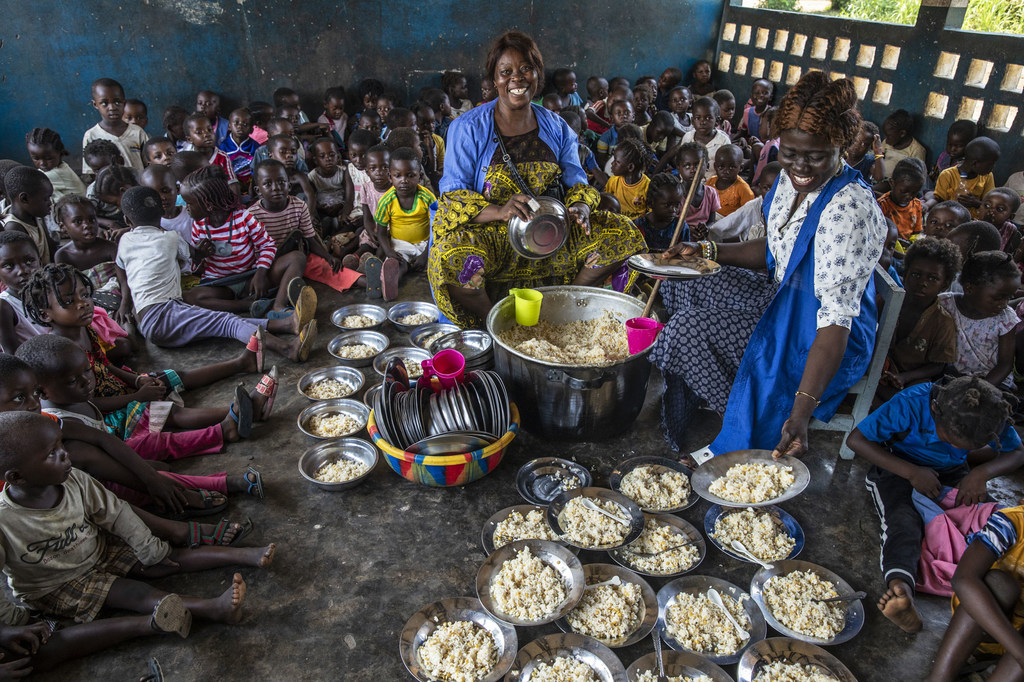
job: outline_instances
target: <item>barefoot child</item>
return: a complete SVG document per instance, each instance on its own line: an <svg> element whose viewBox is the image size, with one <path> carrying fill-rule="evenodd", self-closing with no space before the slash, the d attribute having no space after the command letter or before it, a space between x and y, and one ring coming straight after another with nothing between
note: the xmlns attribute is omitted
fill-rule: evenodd
<svg viewBox="0 0 1024 682"><path fill-rule="evenodd" d="M650 180L644 171L649 164L650 151L640 140L628 139L617 146L613 154L611 167L612 175L604 186L604 191L613 194L618 200L622 209L622 214L631 219L635 219L647 213L647 197Z"/></svg>
<svg viewBox="0 0 1024 682"><path fill-rule="evenodd" d="M4 221L3 229L9 231L17 231L27 234L35 244L41 264L50 263L58 245L51 235L47 232L44 221L50 212L53 189L51 183L43 173L33 168L25 166L15 166L7 172L4 179L5 190L11 203L11 211Z"/></svg>
<svg viewBox="0 0 1024 682"><path fill-rule="evenodd" d="M721 218L729 215L754 198L754 194L750 187L743 178L738 176L743 163L743 150L736 145L728 144L719 148L715 155L714 163L715 175L708 179L707 185L715 188L721 205L717 212Z"/></svg>
<svg viewBox="0 0 1024 682"><path fill-rule="evenodd" d="M400 278L408 271L418 272L424 269L427 261L430 226L429 207L436 202L436 198L430 191L419 184L420 168L417 154L410 148L400 148L391 153L390 178L393 185L381 198L374 218L377 225L378 239L386 256L381 272L381 294L385 300L394 300L397 296L397 286ZM371 287L374 279L368 276L368 283Z"/></svg>
<svg viewBox="0 0 1024 682"><path fill-rule="evenodd" d="M922 162L914 158L906 158L897 163L893 171L890 182L891 190L882 195L878 200L882 213L896 224L900 239L908 242L923 229L922 203L918 197L926 180L925 166Z"/></svg>
<svg viewBox="0 0 1024 682"><path fill-rule="evenodd" d="M94 287L94 300L112 315L119 307L121 298L117 282L115 260L118 247L114 242L101 238L95 208L87 198L81 195L71 194L59 200L54 209L54 217L72 241L59 248L54 257L54 263L69 263L84 274Z"/></svg>
<svg viewBox="0 0 1024 682"><path fill-rule="evenodd" d="M882 523L881 566L887 589L877 605L885 617L907 632L918 632L923 624L914 602L914 591L923 535L923 521L913 502L914 491L934 500L942 496L944 486L958 487L957 504L973 505L986 500L988 480L1017 470L1024 462L1024 449L1016 432L1007 422L1011 410L999 390L978 377L960 377L943 386L925 382L905 389L864 419L849 436L848 443L852 450L871 464L865 481ZM968 453L982 449L990 458L983 464L970 469L967 462Z"/></svg>
<svg viewBox="0 0 1024 682"><path fill-rule="evenodd" d="M104 607L154 614L158 631L188 635L191 615L218 622L238 623L246 586L240 574L234 574L233 582L221 596L210 599L190 597L166 600L171 595L139 580L239 564L260 568L269 567L275 552L274 544L262 548L202 547L195 549L173 549L152 534L131 508L97 483L92 477L72 468L58 425L44 416L20 412L0 414L0 468L7 486L0 496L0 546L4 568L15 597L45 614L87 622L94 620ZM79 541L70 543L53 543L52 538L62 537L73 528Z"/></svg>
<svg viewBox="0 0 1024 682"><path fill-rule="evenodd" d="M35 128L25 136L27 149L34 166L46 175L53 187L53 200L55 201L68 194L85 194L87 188L78 176L63 159L68 153L63 144L60 135L56 132L47 128Z"/></svg>

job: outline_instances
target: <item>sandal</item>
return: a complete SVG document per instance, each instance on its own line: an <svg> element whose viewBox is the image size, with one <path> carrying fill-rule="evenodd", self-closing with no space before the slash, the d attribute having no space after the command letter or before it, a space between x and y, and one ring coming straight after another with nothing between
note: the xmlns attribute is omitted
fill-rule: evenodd
<svg viewBox="0 0 1024 682"><path fill-rule="evenodd" d="M236 422L239 436L243 438L251 437L253 420L253 408L252 399L241 384L235 387L234 396L234 401L229 407L229 416Z"/></svg>
<svg viewBox="0 0 1024 682"><path fill-rule="evenodd" d="M288 300L293 307L297 307L297 303L300 298L303 289L308 286L302 277L295 277L288 282L286 290Z"/></svg>
<svg viewBox="0 0 1024 682"><path fill-rule="evenodd" d="M317 305L317 296L312 287L304 286L298 294L294 306L295 313L298 317L298 328L301 329L306 326L309 322L315 318Z"/></svg>
<svg viewBox="0 0 1024 682"><path fill-rule="evenodd" d="M388 257L383 261L380 278L382 298L386 301L395 300L398 296L398 289L400 274L400 266L396 259Z"/></svg>
<svg viewBox="0 0 1024 682"><path fill-rule="evenodd" d="M307 361L315 343L317 335L317 323L315 319L309 322L300 332L300 345L297 354L298 362L303 362Z"/></svg>
<svg viewBox="0 0 1024 682"><path fill-rule="evenodd" d="M219 492L200 489L195 489L201 496L203 506L199 507L185 507L181 513L171 516L165 517L171 520L178 521L184 521L195 518L200 518L222 513L228 508L228 502L226 496ZM218 498L222 500L219 504L213 501Z"/></svg>
<svg viewBox="0 0 1024 682"><path fill-rule="evenodd" d="M264 372L265 362L264 349L265 351L265 342L264 331L262 327L258 327L246 345L246 349L256 354L257 372L261 373Z"/></svg>
<svg viewBox="0 0 1024 682"><path fill-rule="evenodd" d="M200 523L195 521L188 522L189 530L188 548L193 549L203 546L215 545L222 546L235 546L245 537L252 533L255 524L247 517L246 521L240 524L236 524L223 517L218 523L213 534L206 536L202 535ZM238 526L235 536L228 542L223 541L224 536L232 524Z"/></svg>
<svg viewBox="0 0 1024 682"><path fill-rule="evenodd" d="M379 299L383 297L381 277L382 269L383 265L380 259L375 256L366 259L364 265L366 280L366 286L368 298L373 299Z"/></svg>
<svg viewBox="0 0 1024 682"><path fill-rule="evenodd" d="M266 421L270 416L278 389L278 371L276 365L273 365L269 373L263 375L256 387L256 391L262 395L266 396L267 400L260 414L258 421Z"/></svg>
<svg viewBox="0 0 1024 682"><path fill-rule="evenodd" d="M167 595L160 600L154 609L151 620L151 626L154 631L168 634L175 633L184 639L189 635L192 619L192 614L186 606L179 595L171 593Z"/></svg>
<svg viewBox="0 0 1024 682"><path fill-rule="evenodd" d="M161 666L155 657L151 657L148 662L148 674L140 678L140 682L164 682L164 677Z"/></svg>
<svg viewBox="0 0 1024 682"><path fill-rule="evenodd" d="M266 317L268 320L285 319L290 317L295 314L295 308L289 307L283 310L279 311L272 310L267 313Z"/></svg>
<svg viewBox="0 0 1024 682"><path fill-rule="evenodd" d="M251 318L262 319L266 318L268 313L274 304L274 299L266 298L256 299L251 305L249 310Z"/></svg>
<svg viewBox="0 0 1024 682"><path fill-rule="evenodd" d="M261 501L265 499L265 496L262 481L262 476L259 470L252 466L248 466L245 477L250 483L246 492L249 495L257 497ZM253 475L255 480L249 478L250 474Z"/></svg>

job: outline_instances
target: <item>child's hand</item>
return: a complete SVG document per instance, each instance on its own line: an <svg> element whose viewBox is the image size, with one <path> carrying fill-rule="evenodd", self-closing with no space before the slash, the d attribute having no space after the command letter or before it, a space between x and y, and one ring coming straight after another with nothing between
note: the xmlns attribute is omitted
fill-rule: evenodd
<svg viewBox="0 0 1024 682"><path fill-rule="evenodd" d="M201 261L213 255L215 250L212 240L208 239L201 239L194 249L194 260Z"/></svg>
<svg viewBox="0 0 1024 682"><path fill-rule="evenodd" d="M13 653L27 656L37 653L41 645L46 643L51 633L49 626L44 622L39 622L24 626L4 626L0 632L0 647Z"/></svg>
<svg viewBox="0 0 1024 682"><path fill-rule="evenodd" d="M127 300L122 300L122 302L115 313L115 319L122 327L133 321L133 316L132 307Z"/></svg>
<svg viewBox="0 0 1024 682"><path fill-rule="evenodd" d="M959 491L956 498L956 505L973 505L983 503L987 498L987 480L982 473L980 476L978 470L973 470L966 475L961 481L959 485Z"/></svg>
<svg viewBox="0 0 1024 682"><path fill-rule="evenodd" d="M573 221L584 229L585 235L590 236L590 207L580 202L578 202L571 205L568 209L569 216Z"/></svg>
<svg viewBox="0 0 1024 682"><path fill-rule="evenodd" d="M968 208L977 208L981 206L981 200L973 194L967 193L962 193L957 196L957 202Z"/></svg>
<svg viewBox="0 0 1024 682"><path fill-rule="evenodd" d="M419 272L425 270L428 256L428 252L425 251L413 259L410 263L410 270L414 272Z"/></svg>
<svg viewBox="0 0 1024 682"><path fill-rule="evenodd" d="M873 152L876 157L880 156L884 154L884 147L880 137L877 133L873 138L872 144Z"/></svg>
<svg viewBox="0 0 1024 682"><path fill-rule="evenodd" d="M706 239L709 233L709 229L705 223L701 222L696 225L691 227L691 237L696 240L699 241Z"/></svg>
<svg viewBox="0 0 1024 682"><path fill-rule="evenodd" d="M179 514L183 512L188 501L183 488L179 483L165 476L159 474L154 470L151 476L146 476L146 492L153 500L162 512L173 514Z"/></svg>
<svg viewBox="0 0 1024 682"><path fill-rule="evenodd" d="M156 385L152 384L145 384L139 387L137 391L131 396L133 400L140 402L150 402L160 400L165 396L165 390L163 385L158 382Z"/></svg>
<svg viewBox="0 0 1024 682"><path fill-rule="evenodd" d="M25 678L32 673L33 669L31 666L31 658L25 657L6 663L0 663L0 680L12 680ZM4 659L5 655L0 653L0 660Z"/></svg>
<svg viewBox="0 0 1024 682"><path fill-rule="evenodd" d="M941 492L942 487L937 474L933 469L926 467L915 467L914 471L908 479L913 488L930 499L934 499L938 497Z"/></svg>
<svg viewBox="0 0 1024 682"><path fill-rule="evenodd" d="M268 276L268 272L267 268L259 267L256 271L250 283L250 293L254 294L257 298L265 298L269 289Z"/></svg>

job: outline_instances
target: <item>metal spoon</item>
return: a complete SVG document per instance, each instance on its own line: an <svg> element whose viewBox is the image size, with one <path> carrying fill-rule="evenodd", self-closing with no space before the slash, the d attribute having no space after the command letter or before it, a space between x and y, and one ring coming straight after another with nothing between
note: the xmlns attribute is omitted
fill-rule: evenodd
<svg viewBox="0 0 1024 682"><path fill-rule="evenodd" d="M748 559L760 565L765 569L770 570L774 568L774 566L762 560L754 555L738 540L733 540L730 544L733 550Z"/></svg>
<svg viewBox="0 0 1024 682"><path fill-rule="evenodd" d="M656 552L636 552L624 547L624 550L633 556L641 558L648 558L657 556L661 554L694 544L698 541L695 539L689 539L687 541Z"/></svg>
<svg viewBox="0 0 1024 682"><path fill-rule="evenodd" d="M719 593L714 588L710 588L707 593L707 596L713 604L723 611L729 621L736 629L743 640L749 639L749 633L742 628L725 606Z"/></svg>
<svg viewBox="0 0 1024 682"><path fill-rule="evenodd" d="M585 590L597 588L602 586L611 585L621 585L622 582L619 576L614 576L609 580L593 584L589 584L585 586Z"/></svg>
<svg viewBox="0 0 1024 682"><path fill-rule="evenodd" d="M607 511L596 504L591 500L587 498L580 498L583 506L589 510L596 511L624 525L630 525L628 520L625 520Z"/></svg>
<svg viewBox="0 0 1024 682"><path fill-rule="evenodd" d="M867 592L859 591L849 595L823 599L812 599L811 601L822 603L859 600L867 598Z"/></svg>
<svg viewBox="0 0 1024 682"><path fill-rule="evenodd" d="M654 642L654 646L656 657L658 664L658 671L657 682L668 682L668 678L665 676L661 642L659 633L656 628L652 633L652 637Z"/></svg>

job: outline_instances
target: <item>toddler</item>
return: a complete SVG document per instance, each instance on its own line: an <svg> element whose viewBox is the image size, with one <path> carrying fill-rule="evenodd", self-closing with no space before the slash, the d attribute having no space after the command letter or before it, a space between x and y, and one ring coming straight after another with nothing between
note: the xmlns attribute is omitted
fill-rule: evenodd
<svg viewBox="0 0 1024 682"><path fill-rule="evenodd" d="M326 89L324 97L324 110L317 120L329 127L331 137L340 150L345 148L345 139L347 135L348 117L345 108L346 93L344 87L337 86Z"/></svg>
<svg viewBox="0 0 1024 682"><path fill-rule="evenodd" d="M634 87L633 94L634 123L642 127L647 126L651 121L651 117L649 109L654 96L650 86L645 84L641 84Z"/></svg>
<svg viewBox="0 0 1024 682"><path fill-rule="evenodd" d="M9 170L23 165L16 161L8 159L0 159L0 217L5 216L10 211L10 201L4 185L4 177Z"/></svg>
<svg viewBox="0 0 1024 682"><path fill-rule="evenodd" d="M147 166L154 165L162 165L167 166L178 151L173 141L166 137L152 137L143 145L143 156Z"/></svg>
<svg viewBox="0 0 1024 682"><path fill-rule="evenodd" d="M541 100L541 104L544 108L553 113L558 114L561 112L562 108L560 96L554 91L543 96Z"/></svg>
<svg viewBox="0 0 1024 682"><path fill-rule="evenodd" d="M625 100L617 100L612 102L609 111L612 126L602 133L597 144L596 157L599 165L604 169L612 155L617 144L622 127L632 122L633 118L633 111L632 102Z"/></svg>
<svg viewBox="0 0 1024 682"><path fill-rule="evenodd" d="M256 101L249 104L248 109L252 115L253 125L253 132L249 135L260 145L265 144L269 136L267 130L269 120L274 117L274 109L272 104L262 101Z"/></svg>
<svg viewBox="0 0 1024 682"><path fill-rule="evenodd" d="M957 201L942 201L932 206L927 212L924 218L924 235L940 238L948 237L952 230L965 223L971 221L971 216L968 210Z"/></svg>
<svg viewBox="0 0 1024 682"><path fill-rule="evenodd" d="M596 76L591 76L587 81L588 101L585 106L585 111L588 129L598 134L605 132L612 124L607 120L605 110L606 102L609 92L609 85L606 79Z"/></svg>
<svg viewBox="0 0 1024 682"><path fill-rule="evenodd" d="M341 161L341 156L333 138L320 138L311 146L311 154L315 167L307 176L316 194L317 212L322 222L324 234L330 235L350 226L348 217L353 201L353 189L350 178Z"/></svg>
<svg viewBox="0 0 1024 682"><path fill-rule="evenodd" d="M397 296L398 279L408 270L416 272L423 270L427 262L430 225L430 206L436 202L436 198L430 191L419 184L420 168L418 157L412 149L400 148L391 153L389 174L393 186L380 199L374 219L377 224L378 239L386 257L380 275L380 294L386 300L394 300ZM374 282L368 266L368 289L372 289Z"/></svg>
<svg viewBox="0 0 1024 682"><path fill-rule="evenodd" d="M845 152L846 163L860 172L866 181L873 184L882 182L884 178L884 151L878 128L875 124L869 121L862 121L860 132Z"/></svg>
<svg viewBox="0 0 1024 682"><path fill-rule="evenodd" d="M683 134L692 132L694 128L690 114L688 113L693 101L692 95L687 87L680 86L676 86L668 93L667 102L668 111L674 116L676 128Z"/></svg>
<svg viewBox="0 0 1024 682"><path fill-rule="evenodd" d="M124 160L116 145L109 141L100 139L91 141L83 150L83 160L92 172L88 177L94 181L96 176L105 168L112 165L125 166Z"/></svg>
<svg viewBox="0 0 1024 682"><path fill-rule="evenodd" d="M83 148L95 139L103 139L112 142L118 149L126 164L139 171L143 169L141 147L149 137L142 128L123 120L125 101L124 91L120 83L110 78L100 78L93 82L91 89L92 95L92 105L101 116L100 122L84 133L82 144ZM88 174L90 169L83 159L82 174Z"/></svg>
<svg viewBox="0 0 1024 682"><path fill-rule="evenodd" d="M493 79L488 75L482 77L480 80L481 94L481 100L478 105L492 101L498 97Z"/></svg>
<svg viewBox="0 0 1024 682"><path fill-rule="evenodd" d="M184 131L184 121L188 117L189 113L185 108L175 105L170 105L164 109L162 116L162 125L165 131L165 136L175 144L176 151L182 151L186 149L187 142Z"/></svg>
<svg viewBox="0 0 1024 682"><path fill-rule="evenodd" d="M28 153L34 166L38 170L44 173L49 180L53 189L52 199L55 201L68 194L85 194L86 187L78 176L63 159L68 153L63 144L60 135L54 131L47 128L35 128L25 136Z"/></svg>
<svg viewBox="0 0 1024 682"><path fill-rule="evenodd" d="M317 194L305 170L300 170L297 166L299 145L292 136L284 135L275 135L268 140L268 147L271 159L279 161L284 167L288 174L289 182L289 193L297 195L304 200L312 217L316 215Z"/></svg>
<svg viewBox="0 0 1024 682"><path fill-rule="evenodd" d="M884 165L884 175L886 179L890 178L897 162L905 158L918 158L923 164L926 160L926 149L913 137L914 121L913 116L905 110L899 109L890 114L885 120L882 126Z"/></svg>
<svg viewBox="0 0 1024 682"><path fill-rule="evenodd" d="M448 126L453 119L451 103L448 94L441 90L436 88L429 88L422 93L420 100L434 111L437 122L436 128L433 132L437 134L442 138L446 138L446 133Z"/></svg>
<svg viewBox="0 0 1024 682"><path fill-rule="evenodd" d="M707 151L697 142L686 142L678 147L674 157L674 164L682 184L685 198L693 182L697 185L690 203L686 210L685 219L689 227L691 240L695 241L706 238L710 224L714 222L716 213L722 207L716 189L703 183L705 167L701 157Z"/></svg>
<svg viewBox="0 0 1024 682"><path fill-rule="evenodd" d="M667 67L659 77L657 81L657 86L659 94L656 100L656 105L659 110L665 110L669 109L668 97L671 91L682 83L683 75L682 71L676 67Z"/></svg>
<svg viewBox="0 0 1024 682"><path fill-rule="evenodd" d="M770 138L771 125L777 112L776 107L769 107L761 117L761 128L758 134L758 140L747 148L747 141L741 138L738 142L746 158L757 158L752 177L756 181L764 167L768 163L777 160L779 147L781 141L780 137ZM745 165L749 168L749 162Z"/></svg>
<svg viewBox="0 0 1024 682"><path fill-rule="evenodd" d="M121 197L126 190L139 184L134 170L127 166L111 165L101 170L87 190L87 196L93 203L96 209L99 223L105 232L107 238L117 240L124 231L123 215L120 208Z"/></svg>
<svg viewBox="0 0 1024 682"><path fill-rule="evenodd" d="M229 126L229 132L219 145L219 151L225 153L230 161L232 171L238 180L243 191L248 191L252 180L253 168L253 158L259 145L251 136L253 129L252 117L249 111L243 107L232 111L228 118Z"/></svg>
<svg viewBox="0 0 1024 682"><path fill-rule="evenodd" d="M958 164L964 159L964 153L966 145L977 136L977 123L968 119L962 119L954 122L948 129L944 151L939 156L937 162L929 176L934 183L942 171Z"/></svg>
<svg viewBox="0 0 1024 682"><path fill-rule="evenodd" d="M739 175L743 160L743 153L741 148L732 144L726 144L718 149L715 156L714 167L716 174L707 181L708 186L714 187L719 197L720 207L717 211L719 217L726 217L754 198L753 192L748 184Z"/></svg>
<svg viewBox="0 0 1024 682"><path fill-rule="evenodd" d="M466 77L460 71L445 71L442 75L441 81L442 89L449 98L452 119L471 110L473 106L469 96ZM557 71L555 78L557 82Z"/></svg>
<svg viewBox="0 0 1024 682"><path fill-rule="evenodd" d="M1016 224L1012 220L1021 203L1020 196L1012 189L1005 187L999 187L989 191L983 198L980 210L982 220L992 224L1000 231L1001 239L1001 249L1009 253L1015 253L1021 244L1021 235Z"/></svg>
<svg viewBox="0 0 1024 682"><path fill-rule="evenodd" d="M231 190L241 197L241 188L233 167L233 163L226 153L216 147L223 138L218 138L207 114L203 113L198 113L188 116L185 120L184 128L190 145L190 150L202 154L208 158L210 164L221 168L226 173ZM224 137L228 135L226 127Z"/></svg>
<svg viewBox="0 0 1024 682"><path fill-rule="evenodd" d="M676 226L684 197L682 186L677 177L668 173L658 173L650 180L647 191L646 202L647 213L635 219L634 224L643 233L649 252L660 252L668 249ZM680 236L680 241L689 241L689 227L684 223Z"/></svg>
<svg viewBox="0 0 1024 682"><path fill-rule="evenodd" d="M731 91L723 89L714 92L711 96L719 106L720 113L719 120L716 127L727 135L732 135L732 120L735 114L736 106L736 102L735 97Z"/></svg>
<svg viewBox="0 0 1024 682"><path fill-rule="evenodd" d="M754 198L726 217L715 221L710 230L709 239L718 242L747 241L766 237L766 230L762 211L763 197L771 189L782 169L781 165L777 161L766 164L760 175L751 187Z"/></svg>
<svg viewBox="0 0 1024 682"><path fill-rule="evenodd" d="M559 114L577 135L577 151L581 166L588 177L590 184L596 187L603 187L609 178L598 165L594 153L583 141L583 121L580 115L573 111L564 111Z"/></svg>
<svg viewBox="0 0 1024 682"><path fill-rule="evenodd" d="M220 115L220 108L221 100L219 94L205 89L197 94L195 112L206 117L213 135L213 139L210 148L217 148L229 132L229 122ZM189 133L186 126L186 135Z"/></svg>
<svg viewBox="0 0 1024 682"><path fill-rule="evenodd" d="M382 198L392 187L390 175L390 151L386 145L379 144L369 148L363 156L366 179L361 186L360 195L363 228L360 233L356 253L345 256L343 263L349 269L365 272L365 264L370 256L374 256L378 262L384 255L377 237L377 228L374 218ZM335 251L336 256L340 248Z"/></svg>
<svg viewBox="0 0 1024 682"><path fill-rule="evenodd" d="M688 87L694 95L701 96L709 96L716 91L712 81L712 65L706 60L699 60L692 69L690 83Z"/></svg>
<svg viewBox="0 0 1024 682"><path fill-rule="evenodd" d="M375 144L380 141L383 128L383 124L382 120L375 110L364 111L358 121L357 130L365 130L373 136L373 143Z"/></svg>
<svg viewBox="0 0 1024 682"><path fill-rule="evenodd" d="M99 236L99 226L95 207L85 196L72 194L62 198L56 203L53 213L55 219L70 238L70 242L58 249L54 256L54 263L67 263L81 271L94 287L93 300L109 313L114 315L120 306L121 300L115 264L117 244Z"/></svg>
<svg viewBox="0 0 1024 682"><path fill-rule="evenodd" d="M375 110L377 101L380 96L384 94L384 85L378 80L370 78L360 82L359 87L359 95L363 108L362 114L357 114L358 119L368 111Z"/></svg>
<svg viewBox="0 0 1024 682"><path fill-rule="evenodd" d="M372 221L372 214L367 218L362 209L363 202L362 197L364 187L369 182L366 171L368 150L377 143L377 139L369 130L361 129L353 132L348 141L348 158L349 162L346 167L348 182L352 186L351 204L347 204L342 213L350 224L357 224L361 221L365 225L369 223L370 232L376 233L376 228Z"/></svg>
<svg viewBox="0 0 1024 682"><path fill-rule="evenodd" d="M730 137L715 127L720 114L717 103L711 97L702 97L693 104L691 118L695 129L683 135L683 143L689 143L694 142L706 147L708 157L705 164L705 171L710 172L718 150L724 146L730 144Z"/></svg>
<svg viewBox="0 0 1024 682"><path fill-rule="evenodd" d="M0 281L5 287L0 294L0 349L5 353L14 353L20 345L33 336L47 333L48 329L36 323L27 315L21 298L23 290L32 274L40 267L38 251L32 238L23 232L14 230L0 231Z"/></svg>
<svg viewBox="0 0 1024 682"><path fill-rule="evenodd" d="M53 190L50 182L44 173L34 168L23 166L15 166L5 173L4 185L7 196L11 204L9 214L4 218L3 229L9 231L20 231L31 237L35 245L41 265L50 263L58 245L57 241L48 233L44 222L50 213Z"/></svg>
<svg viewBox="0 0 1024 682"><path fill-rule="evenodd" d="M965 260L960 277L963 293L944 293L939 296L939 304L955 319L957 330L957 358L953 367L958 374L979 375L996 386L1014 389L1012 373L1015 344L1014 328L1021 321L1008 304L1020 286L1021 274L1010 255L1000 251L984 251L969 254Z"/></svg>
<svg viewBox="0 0 1024 682"><path fill-rule="evenodd" d="M973 218L977 219L981 205L981 199L995 187L992 171L1000 156L1000 149L998 144L990 138L982 136L974 139L966 145L963 159L960 163L941 172L936 182L933 201L956 200L969 210Z"/></svg>
<svg viewBox="0 0 1024 682"><path fill-rule="evenodd" d="M412 110L415 115L415 127L420 138L420 146L424 153L427 175L438 180L443 174L444 162L446 151L446 147L444 139L434 131L436 127L436 115L433 109L425 103L419 101Z"/></svg>
<svg viewBox="0 0 1024 682"><path fill-rule="evenodd" d="M555 89L555 93L559 96L561 108L576 107L583 107L585 104L577 91L577 78L575 72L567 68L560 68L555 70L552 79Z"/></svg>
<svg viewBox="0 0 1024 682"><path fill-rule="evenodd" d="M381 120L386 122L390 113L395 106L395 96L390 93L383 93L378 97L375 105L375 109Z"/></svg>
<svg viewBox="0 0 1024 682"><path fill-rule="evenodd" d="M923 521L914 504L914 492L934 500L943 497L944 486L957 486L956 504L976 505L987 498L987 481L1018 469L1024 461L1024 449L1016 432L1007 422L1012 411L999 390L979 377L960 377L944 385L922 383L903 390L862 421L848 438L849 447L871 464L865 480L882 523L881 567L887 590L877 605L884 616L907 632L918 632L923 624L914 602L914 592L923 536ZM972 468L968 464L968 453L982 448L989 456L985 463Z"/></svg>
<svg viewBox="0 0 1024 682"><path fill-rule="evenodd" d="M296 142L298 153L295 162L296 169L307 174L309 170L305 158L304 150L295 137L295 128L291 121L285 118L275 117L269 120L267 124L267 130L268 136L263 143L256 151L253 158L253 166L264 160L271 158L269 144L269 139L281 135L292 137Z"/></svg>
<svg viewBox="0 0 1024 682"><path fill-rule="evenodd" d="M918 197L926 181L926 171L923 163L916 158L906 158L896 164L890 182L891 190L883 195L878 200L882 213L896 224L901 239L908 241L923 229L922 203Z"/></svg>
<svg viewBox="0 0 1024 682"><path fill-rule="evenodd" d="M771 104L774 96L774 85L767 79L758 79L752 84L749 102L745 105L743 114L737 132L737 136L748 139L757 136L760 129L760 119Z"/></svg>
<svg viewBox="0 0 1024 682"><path fill-rule="evenodd" d="M611 174L603 190L614 195L619 202L623 215L634 220L647 213L647 198L650 180L644 171L648 166L651 152L643 143L637 140L629 139L624 141L615 148L611 165Z"/></svg>
<svg viewBox="0 0 1024 682"><path fill-rule="evenodd" d="M146 104L141 100L136 98L126 99L124 107L123 118L126 122L135 125L144 130L148 124L148 109Z"/></svg>

